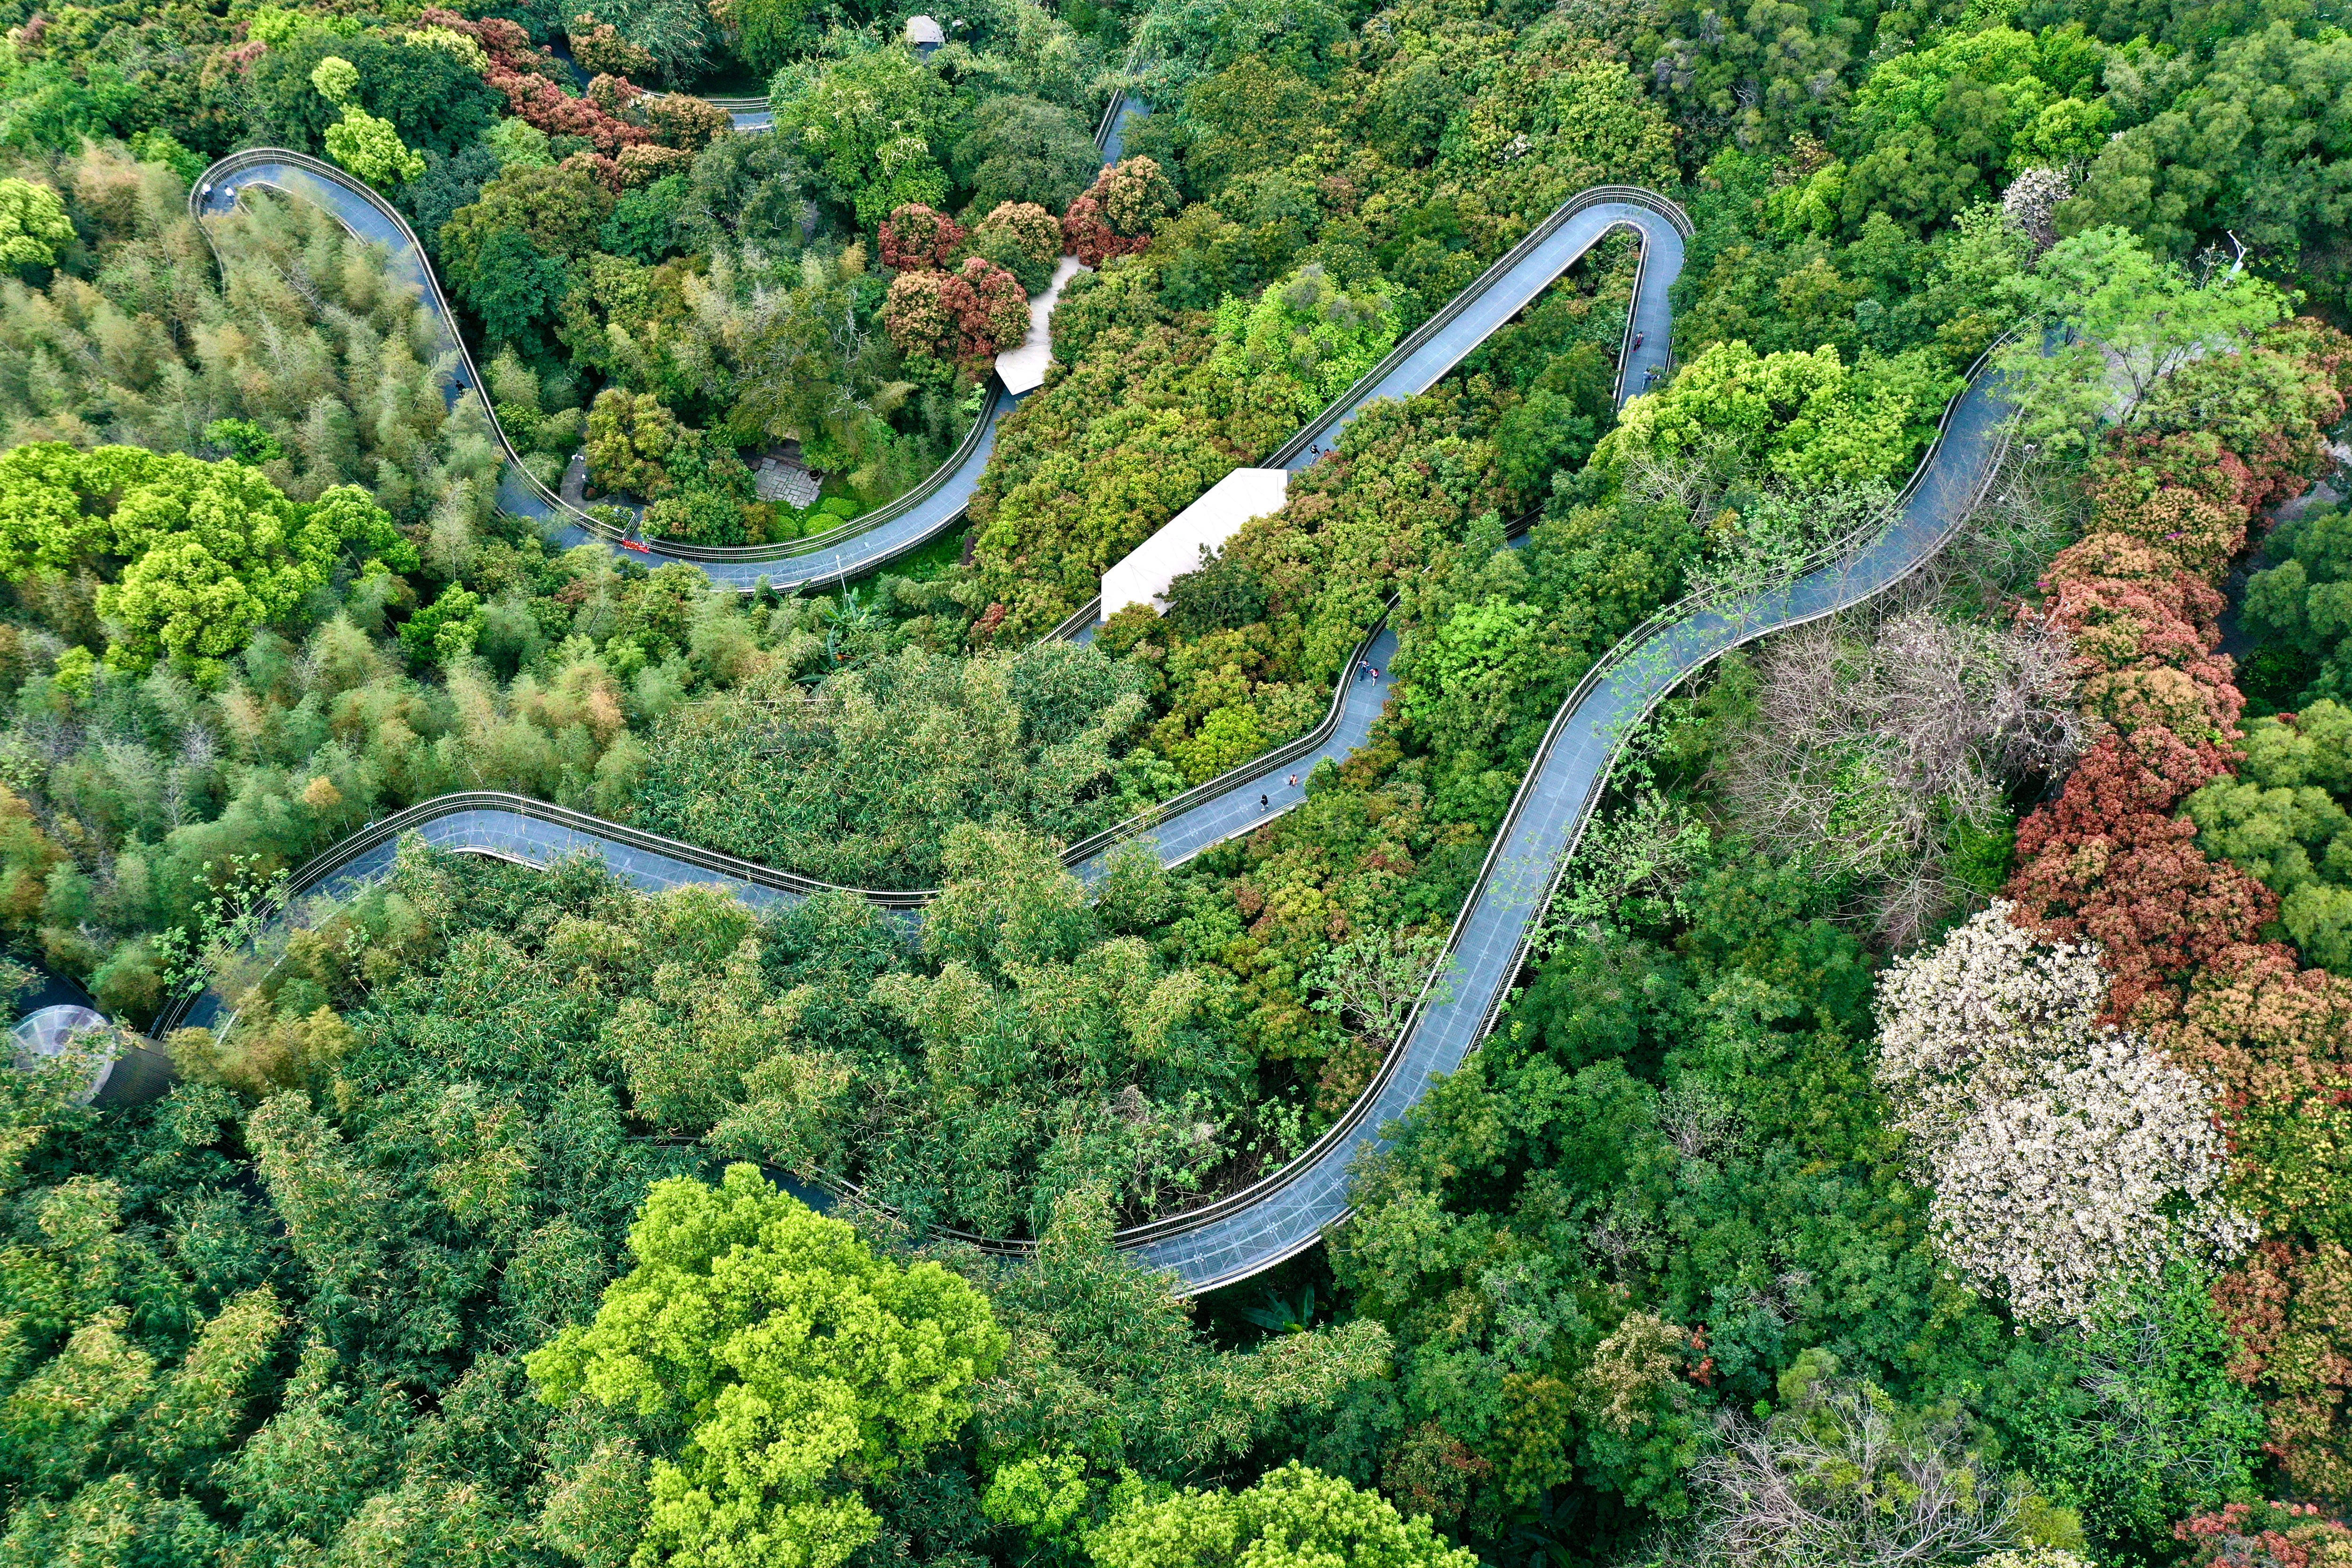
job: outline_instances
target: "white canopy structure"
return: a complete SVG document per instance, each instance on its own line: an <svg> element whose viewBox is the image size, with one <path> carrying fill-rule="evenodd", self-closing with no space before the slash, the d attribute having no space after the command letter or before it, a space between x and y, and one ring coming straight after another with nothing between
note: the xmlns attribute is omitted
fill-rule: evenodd
<svg viewBox="0 0 2352 1568"><path fill-rule="evenodd" d="M944 42L944 33L939 22L930 16L919 14L908 17L905 25L904 35L905 41L926 56Z"/></svg>
<svg viewBox="0 0 2352 1568"><path fill-rule="evenodd" d="M153 1098L169 1087L173 1074L168 1060L144 1042L89 1007L63 1003L42 1008L19 1020L12 1031L12 1065L18 1071L35 1070L70 1055L79 1057L89 1077L72 1100L76 1105L135 1103Z"/></svg>
<svg viewBox="0 0 2352 1568"><path fill-rule="evenodd" d="M1277 511L1286 502L1288 471L1277 468L1236 468L1105 573L1102 579L1101 615L1106 618L1132 604L1149 604L1164 612L1164 594L1174 577L1199 569L1202 548L1216 552L1246 521Z"/></svg>

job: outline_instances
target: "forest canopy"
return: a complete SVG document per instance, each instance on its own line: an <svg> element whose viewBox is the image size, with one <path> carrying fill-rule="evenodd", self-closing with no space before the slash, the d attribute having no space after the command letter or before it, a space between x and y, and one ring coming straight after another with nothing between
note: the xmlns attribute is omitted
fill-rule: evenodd
<svg viewBox="0 0 2352 1568"><path fill-rule="evenodd" d="M2351 1562L2352 553L2343 29L2309 3L1590 6L1508 0L942 0L919 16L853 0L509 0L498 5L0 4L0 978L20 1006L87 999L106 1019L0 1075L0 1564L769 1568L2315 1568ZM1414 398L1370 400L1310 437L1279 504L1077 641L1046 635L1099 594L1104 571L1237 468L1265 464L1399 346L1443 340L1467 290L1580 191L1649 190L1656 223L1608 230ZM873 532L948 468L971 499L947 532L794 590L814 552ZM1361 1134L1323 1235L1265 1241L1264 1193ZM1208 1215L1259 1234L1186 1284L1138 1251ZM326 161L351 188L299 181L223 190L215 160L264 145ZM1050 341L1043 384L1012 397L992 368L1038 315ZM1574 826L1562 864L1518 865L1528 834ZM1688 634L1739 645L1678 676Z"/></svg>

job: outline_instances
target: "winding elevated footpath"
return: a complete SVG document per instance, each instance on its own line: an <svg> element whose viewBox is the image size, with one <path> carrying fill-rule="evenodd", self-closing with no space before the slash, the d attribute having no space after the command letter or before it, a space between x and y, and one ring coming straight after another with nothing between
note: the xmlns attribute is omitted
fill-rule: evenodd
<svg viewBox="0 0 2352 1568"><path fill-rule="evenodd" d="M1996 378L1980 364L1947 410L1937 440L1890 514L1791 582L1725 606L1680 604L1653 616L1591 670L1558 712L1509 806L1448 941L1449 973L1433 979L1364 1096L1311 1148L1255 1185L1201 1208L1119 1232L1118 1243L1192 1292L1242 1280L1302 1251L1348 1215L1349 1171L1440 1077L1457 1068L1507 1006L1537 922L1600 796L1619 746L1661 699L1687 675L1742 643L1851 607L1894 585L1933 556L1971 510L2002 449L2008 425ZM1606 187L1573 198L1277 455L1279 464L1304 467L1372 398L1423 390L1524 305L1610 227L1630 223L1645 245L1620 369L1620 400L1668 363L1669 289L1680 268L1686 221L1672 204L1649 193ZM793 901L829 885L519 795L475 793L437 797L369 826L321 854L290 880L294 897L344 898L384 874L405 832L443 847L542 868L571 853L597 853L625 879L646 890L718 882L760 908ZM1336 684L1330 712L1313 732L1070 849L1068 862L1090 881L1119 842L1148 837L1171 865L1245 831L1297 802L1286 779L1361 746L1387 698L1394 635L1382 626L1356 653ZM159 1028L219 1019L221 1000L209 992L159 1021ZM912 913L930 894L854 889L886 908Z"/></svg>
<svg viewBox="0 0 2352 1568"><path fill-rule="evenodd" d="M748 592L766 584L782 592L852 579L924 546L951 528L961 518L992 454L998 424L1017 401L992 376L982 408L955 452L908 494L840 527L799 540L744 547L698 546L672 542L647 542L629 553L649 567L678 561L702 571L714 584ZM455 365L453 395L483 385L447 300L412 227L382 195L330 163L284 149L255 148L230 153L205 171L190 193L190 211L198 220L230 211L246 189L271 188L321 206L360 239L384 247L386 273L396 282L415 288L432 316L442 355ZM591 518L531 477L484 396L483 403L505 455L497 501L504 510L549 523L564 547L599 541L619 551L635 535ZM1127 122L1147 111L1139 102L1115 96L1097 133L1106 163L1118 160ZM764 130L771 124L764 100L720 100L741 131Z"/></svg>
<svg viewBox="0 0 2352 1568"><path fill-rule="evenodd" d="M1279 449L1267 463L1297 471L1312 465L1363 408L1382 398L1405 398L1425 391L1545 289L1613 227L1631 226L1643 238L1643 259L1621 358L1620 395L1637 392L1669 364L1667 291L1680 269L1688 221L1673 203L1636 187L1601 186L1571 197ZM870 572L935 540L961 520L993 452L999 422L1018 401L992 377L985 404L957 452L906 496L841 527L806 539L758 546L719 547L633 540L628 532L597 521L531 478L492 412L489 420L506 454L497 500L506 511L547 521L565 547L599 540L653 566L677 561L696 567L717 584L748 592L764 584L783 592L843 581ZM454 393L483 386L444 291L412 228L381 195L329 163L288 150L262 148L231 153L208 169L190 193L191 212L200 219L229 211L247 189L271 188L322 206L362 240L385 247L385 270L394 281L415 289L432 314L442 353L454 363ZM1106 162L1118 157L1128 124L1149 111L1139 100L1117 98L1097 132ZM1090 605L1065 625L1063 635L1075 635L1095 617Z"/></svg>

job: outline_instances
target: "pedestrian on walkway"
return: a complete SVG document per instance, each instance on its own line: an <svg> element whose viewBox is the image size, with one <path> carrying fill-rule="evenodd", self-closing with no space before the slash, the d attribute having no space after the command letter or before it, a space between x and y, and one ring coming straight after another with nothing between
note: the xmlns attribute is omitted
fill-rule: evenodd
<svg viewBox="0 0 2352 1568"><path fill-rule="evenodd" d="M1298 775L1294 773L1288 776L1287 783L1288 787L1295 788L1298 787Z"/></svg>
<svg viewBox="0 0 2352 1568"><path fill-rule="evenodd" d="M1269 797L1262 793L1260 804L1262 814L1271 808Z"/></svg>

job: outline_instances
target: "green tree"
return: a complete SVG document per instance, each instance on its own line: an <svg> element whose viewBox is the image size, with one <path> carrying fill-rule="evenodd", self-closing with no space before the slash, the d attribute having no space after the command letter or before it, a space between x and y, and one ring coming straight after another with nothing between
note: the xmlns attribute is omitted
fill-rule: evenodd
<svg viewBox="0 0 2352 1568"><path fill-rule="evenodd" d="M2294 703L2319 695L2352 700L2352 511L2339 507L2315 507L2277 528L2264 552L2273 563L2250 575L2244 599L2244 624L2262 642L2250 666L2262 685L2273 689L2273 700Z"/></svg>
<svg viewBox="0 0 2352 1568"><path fill-rule="evenodd" d="M2322 30L2316 37L2305 35L2287 20L2265 16L2228 28L2207 55L2202 49L2168 68L2136 60L2127 83L2146 104L2133 123L2096 151L2075 199L2058 210L2062 231L2120 224L2161 255L2179 258L2199 243L2232 229L2245 242L2301 261L2305 274L2329 295L2340 296L2348 278L2336 238L2348 216L2343 167L2352 153L2352 130L2341 111L2342 95L2352 79L2352 39Z"/></svg>
<svg viewBox="0 0 2352 1568"><path fill-rule="evenodd" d="M2225 272L2201 283L2177 266L2154 257L2126 229L2107 225L2074 236L2054 246L2016 289L2030 322L2063 336L2053 344L2029 328L1996 356L2006 395L2020 409L2019 436L2062 449L2081 449L2103 422L2132 426L2166 377L2196 357L2235 346L2286 315L2288 303L2276 288L2249 273Z"/></svg>
<svg viewBox="0 0 2352 1568"><path fill-rule="evenodd" d="M1087 189L1095 178L1100 163L1088 128L1068 109L1016 94L987 98L974 113L970 130L954 143L954 171L960 183L971 190L973 207L987 210L1007 202L1033 203L1059 211Z"/></svg>
<svg viewBox="0 0 2352 1568"><path fill-rule="evenodd" d="M54 443L34 443L0 457L0 574L17 580L35 571L99 566L110 579L98 590L98 611L117 626L106 658L114 668L142 672L162 658L202 668L239 649L263 624L286 619L328 583L336 563L349 556L404 570L416 564L415 552L366 493L352 486L337 486L306 507L289 500L261 473L235 461L213 462L110 446L85 453Z"/></svg>
<svg viewBox="0 0 2352 1568"><path fill-rule="evenodd" d="M341 57L328 56L314 68L310 79L320 95L341 110L341 120L326 127L323 139L331 157L369 183L383 187L421 178L427 168L423 157L404 145L392 121L367 113L356 101L360 80L357 68Z"/></svg>
<svg viewBox="0 0 2352 1568"><path fill-rule="evenodd" d="M1318 262L1309 264L1250 301L1226 300L1218 311L1217 366L1239 382L1271 376L1283 378L1297 389L1293 403L1302 418L1336 398L1378 363L1396 341L1400 320L1391 295L1376 282L1346 294Z"/></svg>
<svg viewBox="0 0 2352 1568"><path fill-rule="evenodd" d="M872 47L819 67L794 67L779 73L770 88L777 135L800 149L823 176L833 198L868 229L901 205L945 205L950 186L940 155L957 137L962 109L950 87L904 47Z"/></svg>
<svg viewBox="0 0 2352 1568"><path fill-rule="evenodd" d="M814 30L810 24L811 0L726 0L725 5L712 8L735 33L735 50L740 58L763 77L772 75L791 60L806 52L814 40Z"/></svg>
<svg viewBox="0 0 2352 1568"><path fill-rule="evenodd" d="M547 330L562 318L562 305L572 287L562 266L541 252L526 235L512 229L498 229L489 234L461 272L452 271L461 296L481 322L484 338L492 344L535 345L544 341Z"/></svg>
<svg viewBox="0 0 2352 1568"><path fill-rule="evenodd" d="M1475 1568L1477 1554L1445 1542L1422 1516L1405 1520L1387 1499L1295 1462L1269 1473L1244 1492L1215 1493L1189 1489L1158 1499L1141 1498L1127 1503L1085 1538L1089 1556L1097 1568L1315 1568L1321 1564L1345 1563L1353 1568Z"/></svg>
<svg viewBox="0 0 2352 1568"><path fill-rule="evenodd" d="M75 237L72 224L57 192L47 185L15 178L0 179L0 264L23 271L53 265L61 247L71 245Z"/></svg>
<svg viewBox="0 0 2352 1568"><path fill-rule="evenodd" d="M593 1325L569 1330L529 1357L530 1375L545 1401L562 1406L583 1397L633 1417L651 1434L677 1435L651 1465L641 1561L835 1568L875 1535L879 1521L856 1489L901 1471L957 1434L970 1415L972 1386L993 1372L1007 1346L978 1292L932 1262L906 1268L875 1258L848 1225L821 1217L771 1186L754 1165L734 1164L716 1188L682 1177L656 1184L629 1236L634 1268L607 1289Z"/></svg>
<svg viewBox="0 0 2352 1568"><path fill-rule="evenodd" d="M2060 164L2085 156L2104 143L2111 110L2095 90L2105 52L2076 27L2053 28L2040 37L2012 27L1996 26L1956 35L1880 63L1859 88L1843 133L1853 162L1828 165L1811 175L1802 202L1821 194L1825 207L1842 206L1847 227L1858 229L1872 213L1885 211L1911 223L1933 224L1991 196L2010 174L2032 163Z"/></svg>
<svg viewBox="0 0 2352 1568"><path fill-rule="evenodd" d="M2234 780L2225 776L2205 785L2184 803L2184 815L2197 826L2201 848L2234 862L2280 896L2279 923L2308 961L2339 973L2352 974L2352 710L2325 698L2298 713L2258 720L2245 728L2245 760Z"/></svg>
<svg viewBox="0 0 2352 1568"><path fill-rule="evenodd" d="M517 164L505 168L483 186L477 202L457 209L438 237L452 270L462 276L472 271L481 248L495 233L507 229L525 236L543 255L564 261L585 256L596 248L602 226L614 209L615 199L590 168L576 163L563 166Z"/></svg>
<svg viewBox="0 0 2352 1568"><path fill-rule="evenodd" d="M1717 343L1682 368L1668 387L1627 404L1618 426L1597 447L1594 461L1620 473L1639 463L1693 464L1735 472L1752 466L1759 475L1805 489L1890 477L1908 470L1951 384L1928 357L1916 353L1886 360L1869 353L1850 369L1834 348L1758 355L1745 342Z"/></svg>

